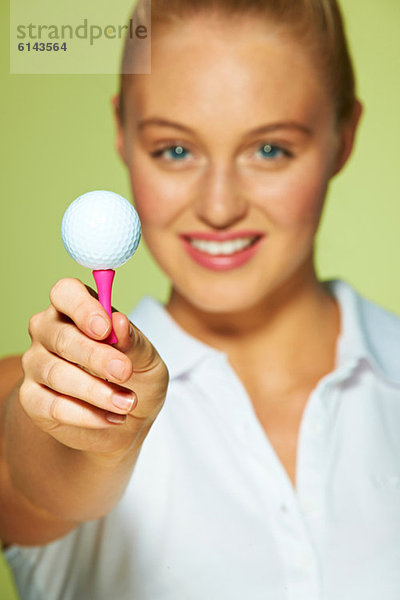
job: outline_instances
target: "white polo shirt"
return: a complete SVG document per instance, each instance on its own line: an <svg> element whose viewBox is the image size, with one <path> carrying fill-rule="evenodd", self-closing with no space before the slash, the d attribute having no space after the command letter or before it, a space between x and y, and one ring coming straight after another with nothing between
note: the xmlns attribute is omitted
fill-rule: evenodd
<svg viewBox="0 0 400 600"><path fill-rule="evenodd" d="M342 329L338 342L336 368L320 381L310 396L302 418L298 442L296 491L255 415L249 397L225 355L188 335L176 325L160 303L149 297L143 298L130 317L158 349L170 372L170 384L165 405L147 437L124 497L107 517L83 525L60 540L40 548L10 547L5 553L13 570L22 600L379 600L400 600L400 319L358 295L348 283L337 280L325 283L341 303Z"/></svg>

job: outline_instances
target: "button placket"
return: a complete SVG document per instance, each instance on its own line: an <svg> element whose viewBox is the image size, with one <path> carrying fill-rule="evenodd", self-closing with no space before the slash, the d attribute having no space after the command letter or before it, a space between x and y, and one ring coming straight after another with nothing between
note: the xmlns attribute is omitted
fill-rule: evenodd
<svg viewBox="0 0 400 600"><path fill-rule="evenodd" d="M258 420L246 391L226 358L222 358L222 364L214 362L206 367L212 368L216 397L221 400L216 408L224 414L224 420L229 422L232 430L240 441L255 457L259 466L254 468L260 471L259 490L266 507L272 502L276 505L275 534L287 575L289 600L295 600L312 598L319 599L319 567L312 538L308 529L298 497L278 457ZM262 472L268 482L268 486L262 484ZM218 377L213 375L218 369ZM273 519L270 527L275 527ZM319 429L320 422L314 428ZM230 405L227 410L227 399Z"/></svg>
<svg viewBox="0 0 400 600"><path fill-rule="evenodd" d="M321 593L320 572L317 555L309 540L307 533L303 530L299 536L300 532L294 532L295 534L284 543L280 539L281 552L284 552L283 560L285 564L286 578L286 589L287 593L284 600L292 600L321 600Z"/></svg>
<svg viewBox="0 0 400 600"><path fill-rule="evenodd" d="M326 431L328 414L327 405L331 397L332 391L335 384L334 379L329 377L319 383L311 394L304 413L299 433L297 464L297 493L300 511L314 549L316 553L321 544L324 533L324 481L325 463L327 454L326 443Z"/></svg>
<svg viewBox="0 0 400 600"><path fill-rule="evenodd" d="M231 422L232 428L235 432L238 438L253 454L263 464L267 467L269 472L273 471L280 481L286 474L258 419L246 390L230 364L226 356L221 356L222 367L219 371L219 376L225 369L228 376L224 379L218 378L218 386L221 390L221 396L225 397L229 397L231 405L229 409L230 414L225 417L232 416ZM289 494L293 494L292 487L287 477L285 477L285 486L289 488ZM216 368L215 361L212 367ZM215 375L212 380L215 381Z"/></svg>

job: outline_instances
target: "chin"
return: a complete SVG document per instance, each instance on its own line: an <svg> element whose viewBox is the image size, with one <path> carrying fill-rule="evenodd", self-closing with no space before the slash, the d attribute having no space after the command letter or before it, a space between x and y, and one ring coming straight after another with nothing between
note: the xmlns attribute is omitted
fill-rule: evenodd
<svg viewBox="0 0 400 600"><path fill-rule="evenodd" d="M237 272L235 277L225 277L221 274L218 279L212 278L199 279L191 276L187 273L182 273L176 278L171 278L175 290L188 303L200 311L222 315L247 313L251 311L267 309L268 305L274 306L291 297L295 291L302 287L302 283L310 280L310 263L306 261L299 265L278 264L271 268L269 272L257 270L250 272Z"/></svg>
<svg viewBox="0 0 400 600"><path fill-rule="evenodd" d="M190 304L199 310L204 312L216 314L230 314L244 312L250 310L263 301L268 294L268 290L261 290L259 284L255 285L247 285L243 282L235 285L231 282L229 285L223 282L219 285L207 286L206 284L189 286L187 280L182 287L175 283L174 287L185 299Z"/></svg>

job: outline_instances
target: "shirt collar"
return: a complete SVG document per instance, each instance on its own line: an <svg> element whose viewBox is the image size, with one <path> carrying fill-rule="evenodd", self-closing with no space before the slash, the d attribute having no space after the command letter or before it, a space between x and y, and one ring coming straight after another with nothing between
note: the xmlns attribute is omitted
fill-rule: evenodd
<svg viewBox="0 0 400 600"><path fill-rule="evenodd" d="M369 349L366 343L364 328L360 318L358 294L349 284L342 280L333 279L324 281L323 284L331 295L336 298L340 309L340 333L337 341L336 354L336 366L363 359L370 359L370 354Z"/></svg>
<svg viewBox="0 0 400 600"><path fill-rule="evenodd" d="M378 374L391 383L400 385L400 319L394 315L361 296L349 283L339 279L323 281L329 292L338 300L341 314L341 330L337 345L336 366L365 359ZM155 347L168 367L171 380L190 370L198 363L208 357L219 359L227 357L226 353L209 346L186 332L175 322L159 301L149 296L144 296L129 316L130 320L139 328Z"/></svg>
<svg viewBox="0 0 400 600"><path fill-rule="evenodd" d="M135 326L139 328L152 343L167 366L171 380L190 370L199 362L209 356L226 357L225 353L205 344L182 329L173 319L159 301L149 296L144 296L130 314L129 318Z"/></svg>
<svg viewBox="0 0 400 600"><path fill-rule="evenodd" d="M390 383L400 386L400 318L381 307L360 294L346 281L339 279L334 279L323 282L338 301L341 312L341 330L337 345L337 355L336 359L337 365L353 361L364 359L377 374Z"/></svg>

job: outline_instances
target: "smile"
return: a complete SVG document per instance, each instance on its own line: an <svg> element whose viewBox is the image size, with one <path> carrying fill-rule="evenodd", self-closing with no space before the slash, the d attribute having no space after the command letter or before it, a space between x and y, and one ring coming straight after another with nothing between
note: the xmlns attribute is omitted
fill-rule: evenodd
<svg viewBox="0 0 400 600"><path fill-rule="evenodd" d="M247 231L238 233L233 232L217 233L203 233L185 234L180 236L185 250L192 259L205 268L218 271L232 269L240 266L248 262L258 250L264 234L252 231Z"/></svg>
<svg viewBox="0 0 400 600"><path fill-rule="evenodd" d="M215 256L218 255L231 255L248 247L254 243L257 239L257 237L248 237L244 238L238 238L234 240L221 242L195 239L188 239L189 243L195 248L207 254Z"/></svg>

